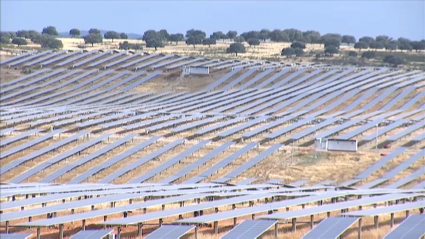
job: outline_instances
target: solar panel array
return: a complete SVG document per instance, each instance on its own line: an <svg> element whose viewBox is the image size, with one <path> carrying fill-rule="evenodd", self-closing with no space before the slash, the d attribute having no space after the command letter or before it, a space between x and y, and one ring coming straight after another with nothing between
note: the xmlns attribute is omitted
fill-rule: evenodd
<svg viewBox="0 0 425 239"><path fill-rule="evenodd" d="M337 238L352 225L356 222L357 222L359 218L357 217L331 217L325 219L321 222L312 230L302 237L304 239L324 239Z"/></svg>
<svg viewBox="0 0 425 239"><path fill-rule="evenodd" d="M392 70L387 68L343 68L311 66L288 67L256 61L218 60L171 55L136 53L109 50L104 52L88 51L32 53L1 62L14 67L52 66L18 78L1 83L1 159L5 161L0 170L7 183L14 183L2 187L2 197L14 197L12 201L2 202L2 221L10 221L49 213L66 212L63 216L31 221L20 226L46 226L99 217L162 205L207 198L213 201L109 221L113 225L140 223L244 202L269 199L275 195L294 198L260 205L180 220L176 223L208 223L349 195L383 195L288 212L281 212L261 217L268 220L250 220L237 226L233 232L240 236L247 234L251 238L264 232L278 219L285 219L394 200L412 197L404 193L406 187L423 189L423 170L421 166L409 175L405 171L423 160L424 116L420 105L425 96L421 90L425 79L421 71ZM371 147L368 143L374 140L389 153L356 176L339 183L337 187L353 187L358 189L323 192L314 191L332 187L309 180L290 182L277 177L274 181L262 176L251 177L262 161L289 163L292 155L284 145L311 146L316 138L358 139L360 149ZM192 77L181 76L181 81L191 87L183 90L174 87L175 79L172 75L184 66L211 66L211 74L218 74L213 82L195 82L207 86L202 90L191 91ZM327 218L334 227L326 225L326 220L309 233L317 238L339 236L349 225L344 222L355 218ZM99 209L97 205L130 200L130 205ZM166 78L167 89L154 90L147 86L162 80ZM68 215L68 210L83 208L88 205L97 209ZM407 159L395 166L388 167L389 163L402 155ZM379 170L387 171L379 179L369 180ZM267 222L269 226L249 226L243 230L244 225ZM111 187L111 182L130 183L122 186ZM23 200L15 200L18 195L29 195ZM132 200L152 198L135 204ZM47 194L32 199L31 194ZM179 232L172 236L178 238L185 233ZM15 208L26 209L22 211L6 211ZM136 73L124 69L142 69ZM251 184L255 181L267 182L263 184ZM417 203L407 209L423 205ZM299 179L307 178L300 172ZM149 237L159 238L154 232ZM316 185L302 187L305 183ZM232 198L215 200L227 196Z"/></svg>
<svg viewBox="0 0 425 239"><path fill-rule="evenodd" d="M275 224L277 223L277 220L245 220L239 224L230 231L224 235L221 239L246 239L257 238L267 230Z"/></svg>

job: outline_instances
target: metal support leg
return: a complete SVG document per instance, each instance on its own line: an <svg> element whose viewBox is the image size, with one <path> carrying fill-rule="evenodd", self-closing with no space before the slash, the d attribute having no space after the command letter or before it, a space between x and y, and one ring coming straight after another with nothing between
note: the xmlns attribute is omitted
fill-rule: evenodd
<svg viewBox="0 0 425 239"><path fill-rule="evenodd" d="M37 239L40 239L41 235L41 231L40 227L37 227Z"/></svg>
<svg viewBox="0 0 425 239"><path fill-rule="evenodd" d="M144 224L140 223L138 225L138 235L141 239L142 237L143 232L142 229L143 225Z"/></svg>
<svg viewBox="0 0 425 239"><path fill-rule="evenodd" d="M274 227L275 227L274 230L275 239L279 238L278 237L278 223L276 223Z"/></svg>
<svg viewBox="0 0 425 239"><path fill-rule="evenodd" d="M314 215L310 215L310 228L313 229L314 223Z"/></svg>
<svg viewBox="0 0 425 239"><path fill-rule="evenodd" d="M379 216L374 216L374 225L375 229L378 229L379 225Z"/></svg>
<svg viewBox="0 0 425 239"><path fill-rule="evenodd" d="M362 218L360 218L358 222L358 239L361 239L362 235Z"/></svg>
<svg viewBox="0 0 425 239"><path fill-rule="evenodd" d="M65 225L61 224L59 226L59 239L63 239L64 226Z"/></svg>
<svg viewBox="0 0 425 239"><path fill-rule="evenodd" d="M215 235L218 235L218 221L214 221L214 231Z"/></svg>
<svg viewBox="0 0 425 239"><path fill-rule="evenodd" d="M296 232L296 218L292 218L292 232Z"/></svg>
<svg viewBox="0 0 425 239"><path fill-rule="evenodd" d="M82 220L82 230L84 231L86 228L86 220Z"/></svg>
<svg viewBox="0 0 425 239"><path fill-rule="evenodd" d="M389 214L391 215L391 221L390 219L391 223L390 221L390 227L393 228L394 224L394 213Z"/></svg>

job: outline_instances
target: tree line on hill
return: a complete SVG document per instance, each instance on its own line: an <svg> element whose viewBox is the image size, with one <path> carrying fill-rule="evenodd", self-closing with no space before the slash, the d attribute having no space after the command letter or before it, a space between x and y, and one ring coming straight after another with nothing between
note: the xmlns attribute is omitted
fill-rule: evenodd
<svg viewBox="0 0 425 239"><path fill-rule="evenodd" d="M296 29L274 30L263 29L259 31L250 31L239 34L235 31L231 30L226 33L219 31L214 32L208 37L204 31L195 29L187 30L186 34L178 33L169 34L167 30L163 29L159 31L153 30L148 30L143 33L142 40L146 42L146 47L157 49L165 46L165 43L174 44L184 40L187 45L191 45L195 48L198 45L206 45L210 46L215 44L219 41L229 40L233 41L226 50L226 53L246 53L245 42L251 47L256 47L267 41L276 42L291 42L290 47L281 50L281 55L288 57L300 57L304 55L304 50L307 44L317 44L323 46L323 55L329 57L339 53L340 46L344 44L351 45L359 51L368 50L367 53L362 54L362 58L371 59L374 55L371 51L381 49L388 51L417 51L425 50L425 40L417 41L412 41L406 38L402 38L394 39L384 35L380 35L374 38L369 36L362 37L357 40L354 36L334 33L330 33L322 35L317 31L310 30L304 32ZM40 33L33 30L22 30L15 32L1 32L1 43L11 43L20 46L28 43L25 39L29 39L34 43L39 44L43 47L59 49L63 47L62 41L55 39L58 35L56 28L52 26L48 26ZM99 29L91 28L86 36L82 36L86 44L91 44L91 45L103 43L103 39L109 39L113 41L119 39L128 39L127 34L114 31L107 31L102 35ZM135 44L124 41L119 44L119 48L128 50L130 49L139 50L143 48L140 44ZM81 30L74 28L69 31L70 37L81 37ZM354 56L354 52L350 52L348 56Z"/></svg>

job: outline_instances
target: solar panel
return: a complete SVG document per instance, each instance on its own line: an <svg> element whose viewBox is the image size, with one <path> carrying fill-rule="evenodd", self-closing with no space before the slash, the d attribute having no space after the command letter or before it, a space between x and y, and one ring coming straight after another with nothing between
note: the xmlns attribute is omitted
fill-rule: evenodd
<svg viewBox="0 0 425 239"><path fill-rule="evenodd" d="M357 222L359 218L355 217L329 217L327 218L326 218L321 222L314 228L303 237L301 238L306 239L329 239L333 238L336 239L350 227L355 223Z"/></svg>
<svg viewBox="0 0 425 239"><path fill-rule="evenodd" d="M211 223L211 222L224 220L232 218L255 214L271 210L293 206L303 204L310 203L331 198L337 195L333 193L326 193L326 194L311 196L303 197L294 199L290 199L277 202L274 202L263 205L256 206L245 208L240 208L233 210L220 212L212 214L200 216L193 218L189 218L176 221L175 223ZM222 201L220 200L215 202Z"/></svg>
<svg viewBox="0 0 425 239"><path fill-rule="evenodd" d="M111 233L115 230L111 229L108 229L110 230L83 230L78 232L78 233L71 236L70 239L101 239L108 235L109 234L113 234Z"/></svg>
<svg viewBox="0 0 425 239"><path fill-rule="evenodd" d="M240 117L234 119L225 121L215 125L201 129L193 133L196 135L201 135L226 127L230 125L235 124L239 122L244 120L246 118Z"/></svg>
<svg viewBox="0 0 425 239"><path fill-rule="evenodd" d="M149 235L144 238L147 239L178 239L180 238L188 232L195 228L195 226L191 225L163 225L158 229L150 233Z"/></svg>
<svg viewBox="0 0 425 239"><path fill-rule="evenodd" d="M191 164L185 167L184 168L173 175L167 178L159 182L161 183L170 183L186 175L193 170L204 164L209 160L225 150L235 143L236 142L226 142L221 145L208 153ZM203 178L198 181L202 181ZM195 179L198 180L199 178Z"/></svg>
<svg viewBox="0 0 425 239"><path fill-rule="evenodd" d="M27 67L36 65L37 64L57 56L63 54L67 53L69 51L67 50L61 50L63 51L54 52L56 53L49 54L45 56L35 60L27 63L23 65Z"/></svg>
<svg viewBox="0 0 425 239"><path fill-rule="evenodd" d="M12 63L8 65L9 68L14 67L21 64L37 58L51 53L53 52L53 50L49 50L47 51L43 51L25 58L19 60Z"/></svg>
<svg viewBox="0 0 425 239"><path fill-rule="evenodd" d="M223 179L217 182L226 182L238 176L261 161L269 156L281 147L284 145L279 144L275 144L277 145L272 145L272 146L263 151L259 154L245 163L244 163L223 177L221 178Z"/></svg>
<svg viewBox="0 0 425 239"><path fill-rule="evenodd" d="M140 85L154 78L162 73L162 71L155 71L151 73L150 73L145 77L127 86L123 89L121 90L124 92L128 91L139 85Z"/></svg>
<svg viewBox="0 0 425 239"><path fill-rule="evenodd" d="M290 68L283 68L277 73L273 75L269 78L266 80L262 82L253 88L259 89L264 87L273 82L277 79L285 74L290 71Z"/></svg>
<svg viewBox="0 0 425 239"><path fill-rule="evenodd" d="M361 199L353 200L337 203L328 204L317 207L306 208L302 209L283 212L267 215L261 216L258 218L267 219L271 219L282 220L287 219L298 218L311 215L329 212L356 207L364 205L369 205L395 200L414 197L416 195L410 194L387 194L389 195L366 197ZM343 215L358 216L362 216L352 212L350 212ZM381 211L384 212L386 208L391 208L389 207L384 207L376 209L385 209ZM358 211L360 213L370 211L365 209L366 210Z"/></svg>
<svg viewBox="0 0 425 239"><path fill-rule="evenodd" d="M204 66L204 65L208 66L208 64L211 64L215 62L220 61L219 59L210 59L210 60L194 64L191 66Z"/></svg>
<svg viewBox="0 0 425 239"><path fill-rule="evenodd" d="M15 61L24 57L29 56L33 54L37 53L37 51L31 51L24 53L7 59L2 60L0 63L0 65L3 65L8 63L11 62Z"/></svg>
<svg viewBox="0 0 425 239"><path fill-rule="evenodd" d="M149 221L161 218L167 218L176 215L181 215L192 212L197 211L215 208L217 207L250 201L253 201L267 197L270 197L278 193L260 193L262 194L257 194L241 196L236 197L217 200L210 202L206 202L194 205L193 205L161 211L158 211L150 213L133 216L121 219L117 219L99 223L97 224L112 225L133 225L142 222ZM187 223L184 221L188 221L192 222L192 220L196 221L196 219L206 216L204 215L191 220L187 219L176 221L176 223ZM221 214L221 212L214 214L216 215ZM248 208L248 209L252 209L253 207ZM184 196L190 196L189 194ZM213 216L211 215L206 215L207 216ZM246 210L247 208L243 208ZM232 212L237 210L237 209Z"/></svg>
<svg viewBox="0 0 425 239"><path fill-rule="evenodd" d="M353 101L347 106L343 109L342 110L347 112L352 110L362 103L363 102L372 95L374 95L378 90L378 88L373 88L371 89L359 97L355 100Z"/></svg>
<svg viewBox="0 0 425 239"><path fill-rule="evenodd" d="M229 72L204 89L204 91L210 91L212 90L223 83L242 70L242 68L237 68L239 69L235 69Z"/></svg>
<svg viewBox="0 0 425 239"><path fill-rule="evenodd" d="M194 58L196 59L191 59L191 60L176 64L166 67L167 70L171 70L179 68L193 63L196 62L204 60L204 58Z"/></svg>
<svg viewBox="0 0 425 239"><path fill-rule="evenodd" d="M119 60L114 61L105 65L104 67L105 69L107 68L111 68L109 67L115 66L121 63L129 60L136 57L141 56L144 54L142 53L143 54L137 53L135 53L135 54L127 56Z"/></svg>
<svg viewBox="0 0 425 239"><path fill-rule="evenodd" d="M32 235L32 233L17 233L7 234L1 233L0 236L1 239L27 239L31 237Z"/></svg>
<svg viewBox="0 0 425 239"><path fill-rule="evenodd" d="M412 215L410 216L406 219L399 225L385 236L384 235L384 239L411 239L415 238L418 239L422 238L425 234L425 227L423 226L425 223L425 216L424 214L421 214L417 215Z"/></svg>
<svg viewBox="0 0 425 239"><path fill-rule="evenodd" d="M96 53L99 51L97 50L93 50L88 52L82 53L82 54L68 59L62 62L57 64L56 66L64 66L68 64L83 58Z"/></svg>
<svg viewBox="0 0 425 239"><path fill-rule="evenodd" d="M250 150L257 146L259 144L256 142L251 142L239 150L222 160L216 164L210 167L206 170L198 175L198 176L205 177L205 178L216 172L220 169L223 168L231 163L236 159L248 152ZM184 182L185 183L196 183L200 181L194 181L193 179L189 179Z"/></svg>
<svg viewBox="0 0 425 239"><path fill-rule="evenodd" d="M245 220L236 226L230 231L224 235L221 239L255 239L262 235L262 234L277 223L277 220Z"/></svg>
<svg viewBox="0 0 425 239"><path fill-rule="evenodd" d="M190 56L183 56L179 57L175 59L170 60L162 63L157 64L153 66L152 65L152 69L157 69L162 67L167 66L176 62L178 62L184 60L188 58L190 58Z"/></svg>
<svg viewBox="0 0 425 239"><path fill-rule="evenodd" d="M419 152L409 158L403 162L399 164L394 168L381 177L384 178L393 178L399 173L406 169L410 166L419 161L420 159L425 158L425 154L423 152L419 151Z"/></svg>
<svg viewBox="0 0 425 239"><path fill-rule="evenodd" d="M18 141L25 138L29 137L30 135L39 133L42 130L36 129L31 129L33 130L26 131L22 133L19 135L9 138L5 139L0 141L0 147L6 146L7 145Z"/></svg>
<svg viewBox="0 0 425 239"><path fill-rule="evenodd" d="M394 213L417 209L425 207L425 202L423 201L416 201L418 202L407 203L390 206L375 208L369 209L365 209L361 211L355 211L344 213L343 214L343 215L348 216L357 216L361 217L368 216L372 216L384 214ZM406 197L413 197L412 194L406 194Z"/></svg>
<svg viewBox="0 0 425 239"><path fill-rule="evenodd" d="M203 147L208 143L211 141L209 140L202 140L197 144L186 150L181 153L173 158L163 163L150 171L146 172L145 173L129 182L130 183L138 183L143 182L151 178L177 163L181 162L180 161L194 153Z"/></svg>
<svg viewBox="0 0 425 239"><path fill-rule="evenodd" d="M92 168L79 175L70 181L69 183L80 183L89 177L104 169L105 169L115 164L121 160L132 155L137 152L147 147L162 137L158 136L154 136L148 140L141 143L125 151L118 155L117 155L103 163Z"/></svg>
<svg viewBox="0 0 425 239"><path fill-rule="evenodd" d="M65 165L61 168L57 168L56 171L55 171L50 174L44 174L44 178L38 182L43 182L45 183L54 181L56 178L60 177L70 171L86 163L91 161L124 144L136 137L136 134L130 134L110 144L109 144L102 148L90 154L89 154L85 157L79 159L70 164Z"/></svg>
<svg viewBox="0 0 425 239"><path fill-rule="evenodd" d="M398 109L403 110L404 110L404 111L409 109L411 107L416 103L421 100L422 100L423 103L423 99L425 96L425 91L421 91L408 101L402 106Z"/></svg>
<svg viewBox="0 0 425 239"><path fill-rule="evenodd" d="M244 123L235 127L229 129L225 131L221 132L216 135L219 137L227 137L245 129L249 128L260 123L267 121L267 119L270 117L260 117L255 119Z"/></svg>
<svg viewBox="0 0 425 239"><path fill-rule="evenodd" d="M74 68L84 65L97 59L107 55L112 55L113 53L113 51L112 50L108 50L99 54L93 55L95 56L90 57L78 62L78 63L72 65L72 68Z"/></svg>
<svg viewBox="0 0 425 239"><path fill-rule="evenodd" d="M100 183L109 183L113 181L115 179L125 174L139 166L157 157L174 148L178 146L184 142L184 139L178 139L157 150L149 154L134 162L123 168L121 168L115 171L115 172L100 180Z"/></svg>
<svg viewBox="0 0 425 239"><path fill-rule="evenodd" d="M0 136L4 136L4 135L12 132L16 130L15 128L7 128L5 129L1 129L0 132Z"/></svg>
<svg viewBox="0 0 425 239"><path fill-rule="evenodd" d="M116 58L127 54L127 52L123 51L125 52L121 52L117 54L112 54L112 55L101 60L96 62L94 62L88 65L88 67L92 67L99 66L99 65L112 60ZM81 65L81 61L79 64L74 65L74 67L77 67ZM105 53L106 52L102 53L105 54ZM110 54L109 52L108 54Z"/></svg>
<svg viewBox="0 0 425 239"><path fill-rule="evenodd" d="M370 101L360 109L364 110L368 110L372 108L372 107L376 105L380 102L384 100L385 98L394 93L397 89L394 87L390 87L380 94L377 97Z"/></svg>
<svg viewBox="0 0 425 239"><path fill-rule="evenodd" d="M153 60L140 65L138 65L133 69L136 70L141 69L152 65L158 62L163 61L176 56L177 55L171 54L169 54Z"/></svg>
<svg viewBox="0 0 425 239"><path fill-rule="evenodd" d="M424 175L425 175L425 166L420 168L411 174L385 187L386 188L392 189L396 189L405 185L411 182Z"/></svg>
<svg viewBox="0 0 425 239"><path fill-rule="evenodd" d="M311 122L314 118L309 117L301 120L288 126L278 130L265 136L266 138L270 139L274 139L290 132L307 124Z"/></svg>
<svg viewBox="0 0 425 239"><path fill-rule="evenodd" d="M232 81L227 85L221 89L225 91L230 89L238 84L251 75L257 71L257 69L251 69L245 72L234 80Z"/></svg>
<svg viewBox="0 0 425 239"><path fill-rule="evenodd" d="M62 129L61 129L50 132L33 140L19 145L9 150L5 151L3 151L0 157L1 158L5 158L9 156L23 151L36 145L44 142L47 141L52 138L56 135L61 133L65 130ZM3 168L5 165L2 165ZM7 165L6 165L7 168L9 166Z"/></svg>
<svg viewBox="0 0 425 239"><path fill-rule="evenodd" d="M60 56L47 61L41 63L41 67L43 67L47 65L52 64L52 63L60 61L66 58L68 58L75 55L83 53L83 50L76 50L74 51Z"/></svg>

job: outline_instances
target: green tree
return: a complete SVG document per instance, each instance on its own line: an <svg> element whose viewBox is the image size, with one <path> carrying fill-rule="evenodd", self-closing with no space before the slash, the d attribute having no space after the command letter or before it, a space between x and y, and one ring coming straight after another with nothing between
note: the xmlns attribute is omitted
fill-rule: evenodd
<svg viewBox="0 0 425 239"><path fill-rule="evenodd" d="M104 34L104 38L107 39L111 39L113 43L114 38L115 39L120 39L120 34L118 32L114 31L108 31Z"/></svg>
<svg viewBox="0 0 425 239"><path fill-rule="evenodd" d="M12 44L18 45L18 47L22 45L27 45L27 41L25 39L21 38L16 38L12 40Z"/></svg>
<svg viewBox="0 0 425 239"><path fill-rule="evenodd" d="M38 31L33 30L29 30L28 33L28 38L32 40L33 39L39 38L41 35Z"/></svg>
<svg viewBox="0 0 425 239"><path fill-rule="evenodd" d="M227 39L226 33L225 35L223 32L219 31L215 32L212 32L214 33L210 35L210 39L221 40Z"/></svg>
<svg viewBox="0 0 425 239"><path fill-rule="evenodd" d="M265 43L265 40L270 38L270 30L266 29L262 29L259 34L260 39L259 37L259 39L263 40Z"/></svg>
<svg viewBox="0 0 425 239"><path fill-rule="evenodd" d="M291 29L287 29L283 30L283 32L284 34L285 32L289 39L289 42L299 41L304 42L304 36L302 32L302 31L292 28Z"/></svg>
<svg viewBox="0 0 425 239"><path fill-rule="evenodd" d="M183 41L184 39L184 35L180 33L176 33L178 34L170 34L169 39L167 39L171 42L175 42L176 44L177 45L179 41Z"/></svg>
<svg viewBox="0 0 425 239"><path fill-rule="evenodd" d="M101 35L101 34L100 30L99 30L95 28L91 28L88 33L91 34L96 34Z"/></svg>
<svg viewBox="0 0 425 239"><path fill-rule="evenodd" d="M167 30L163 29L158 32L158 33L162 40L163 41L168 41L168 40L170 36Z"/></svg>
<svg viewBox="0 0 425 239"><path fill-rule="evenodd" d="M294 42L291 44L291 48L297 49L295 48L304 49L306 48L306 45L302 42Z"/></svg>
<svg viewBox="0 0 425 239"><path fill-rule="evenodd" d="M43 36L40 46L44 48L57 49L61 49L63 48L63 44L62 41L48 35L49 36Z"/></svg>
<svg viewBox="0 0 425 239"><path fill-rule="evenodd" d="M79 29L74 28L69 31L69 35L73 37L76 37L81 35L81 33Z"/></svg>
<svg viewBox="0 0 425 239"><path fill-rule="evenodd" d="M340 47L340 43L341 43L339 39L337 38L326 38L323 43L324 43L325 48L329 46L336 46L334 47L338 48Z"/></svg>
<svg viewBox="0 0 425 239"><path fill-rule="evenodd" d="M186 32L186 39L187 37L186 44L189 45L193 45L194 49L196 45L200 45L206 37L206 33L200 30L191 29Z"/></svg>
<svg viewBox="0 0 425 239"><path fill-rule="evenodd" d="M384 45L380 42L373 41L373 43L372 41L369 45L369 48L377 50L378 49L384 49Z"/></svg>
<svg viewBox="0 0 425 239"><path fill-rule="evenodd" d="M384 57L383 62L390 64L391 64L395 67L397 67L399 65L403 64L405 62L403 58L396 56L390 55L388 55Z"/></svg>
<svg viewBox="0 0 425 239"><path fill-rule="evenodd" d="M281 52L282 57L283 56L286 56L287 58L291 57L295 55L295 49L293 48L283 48Z"/></svg>
<svg viewBox="0 0 425 239"><path fill-rule="evenodd" d="M238 53L245 53L246 51L245 46L241 43L232 43L226 50L227 53L235 53L237 57Z"/></svg>
<svg viewBox="0 0 425 239"><path fill-rule="evenodd" d="M28 39L29 38L29 34L27 30L20 30L16 32L16 36L22 38Z"/></svg>
<svg viewBox="0 0 425 239"><path fill-rule="evenodd" d="M242 36L238 36L234 38L234 42L239 43L245 42L245 38Z"/></svg>
<svg viewBox="0 0 425 239"><path fill-rule="evenodd" d="M121 43L119 43L119 49L126 50L134 49L135 50L142 50L143 48L141 44L134 44L127 42L129 41L125 41Z"/></svg>
<svg viewBox="0 0 425 239"><path fill-rule="evenodd" d="M425 40L421 40L423 41L415 41L411 42L411 45L413 49L417 52L422 51L420 50L425 50Z"/></svg>
<svg viewBox="0 0 425 239"><path fill-rule="evenodd" d="M375 41L378 42L382 43L384 46L392 40L391 38L385 35L380 35L376 37L375 36Z"/></svg>
<svg viewBox="0 0 425 239"><path fill-rule="evenodd" d="M161 37L158 34L156 37L152 37L146 40L146 47L151 48L155 48L156 51L157 49L158 48L164 47L164 44Z"/></svg>
<svg viewBox="0 0 425 239"><path fill-rule="evenodd" d="M125 33L120 33L120 39L128 39L128 35Z"/></svg>
<svg viewBox="0 0 425 239"><path fill-rule="evenodd" d="M151 38L155 38L159 37L160 38L158 34L159 33L154 30L148 30L146 31L145 31L142 37L142 40L146 41Z"/></svg>
<svg viewBox="0 0 425 239"><path fill-rule="evenodd" d="M294 48L294 52L297 57L300 57L304 55L304 50L300 48Z"/></svg>
<svg viewBox="0 0 425 239"><path fill-rule="evenodd" d="M85 44L92 44L90 45L94 46L94 44L98 44L103 43L103 39L101 34L98 34L92 33L90 34L83 37L83 38L85 42Z"/></svg>
<svg viewBox="0 0 425 239"><path fill-rule="evenodd" d="M0 38L0 43L3 44L10 44L10 42L11 42L9 37L4 35L3 34ZM17 39L16 37L15 39Z"/></svg>
<svg viewBox="0 0 425 239"><path fill-rule="evenodd" d="M369 46L370 44L370 43L375 41L374 38L366 36L361 38L360 37L359 42L364 42L368 44Z"/></svg>
<svg viewBox="0 0 425 239"><path fill-rule="evenodd" d="M260 32L258 31L248 31L250 32L245 32L239 35L241 36L245 39L250 39L255 38L260 39Z"/></svg>
<svg viewBox="0 0 425 239"><path fill-rule="evenodd" d="M254 46L254 47L260 45L260 40L256 38L252 38L248 40L248 44L251 46L249 47Z"/></svg>
<svg viewBox="0 0 425 239"><path fill-rule="evenodd" d="M42 32L43 36L45 34L53 36L57 36L59 35L55 27L53 26L50 26L43 28Z"/></svg>
<svg viewBox="0 0 425 239"><path fill-rule="evenodd" d="M196 39L201 41L202 43L202 40L206 38L206 33L200 30L191 29L187 31L185 37L188 38L192 37Z"/></svg>
<svg viewBox="0 0 425 239"><path fill-rule="evenodd" d="M227 32L226 36L230 39L234 39L237 35L238 34L237 31L233 31L231 30Z"/></svg>
<svg viewBox="0 0 425 239"><path fill-rule="evenodd" d="M409 39L405 38L399 38L398 41L399 42L398 49L403 50L401 51L405 50L409 51L413 50L413 48L411 44L411 41Z"/></svg>
<svg viewBox="0 0 425 239"><path fill-rule="evenodd" d="M270 33L270 40L276 42L290 42L289 37L287 33L282 31L278 29L276 29L271 32Z"/></svg>
<svg viewBox="0 0 425 239"><path fill-rule="evenodd" d="M371 51L366 51L365 53L364 51L361 57L364 58L368 59L372 59L376 57L375 52Z"/></svg>
<svg viewBox="0 0 425 239"><path fill-rule="evenodd" d="M216 39L212 38L207 38L203 40L202 44L204 45L208 45L210 47L211 45L215 45L216 43Z"/></svg>
<svg viewBox="0 0 425 239"><path fill-rule="evenodd" d="M321 37L321 44L322 42L325 46L326 47L332 45L338 48L339 48L342 38L340 34L333 33L329 33L324 35Z"/></svg>
<svg viewBox="0 0 425 239"><path fill-rule="evenodd" d="M354 47L355 49L359 49L360 52L361 50L362 49L368 49L369 47L369 45L365 42L359 42L355 43Z"/></svg>
<svg viewBox="0 0 425 239"><path fill-rule="evenodd" d="M307 42L313 44L319 44L321 41L321 36L319 32L317 31L310 30L303 33L304 42Z"/></svg>
<svg viewBox="0 0 425 239"><path fill-rule="evenodd" d="M356 40L354 36L348 35L343 35L341 41L342 43L346 43L347 45L351 44L355 44L356 42Z"/></svg>
<svg viewBox="0 0 425 239"><path fill-rule="evenodd" d="M329 56L333 56L334 54L338 54L339 52L338 48L337 47L333 45L330 45L326 47L324 51L325 55Z"/></svg>
<svg viewBox="0 0 425 239"><path fill-rule="evenodd" d="M385 49L390 51L397 50L399 45L399 42L396 40L392 40L388 42L384 45Z"/></svg>
<svg viewBox="0 0 425 239"><path fill-rule="evenodd" d="M349 57L357 57L358 55L359 54L355 51L349 51L348 54Z"/></svg>

